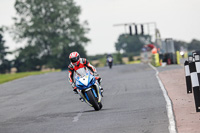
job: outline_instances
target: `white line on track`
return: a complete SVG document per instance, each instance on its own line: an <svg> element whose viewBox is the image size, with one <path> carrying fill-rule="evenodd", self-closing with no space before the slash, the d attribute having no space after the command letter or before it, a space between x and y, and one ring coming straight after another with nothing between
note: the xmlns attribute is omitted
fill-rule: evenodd
<svg viewBox="0 0 200 133"><path fill-rule="evenodd" d="M166 103L166 107L168 115L169 122L169 126L168 128L170 133L177 133L176 128L174 117L172 106L171 100L170 99L165 88L164 87L164 86L158 75L159 73L157 69L149 63L148 63L150 67L154 69L156 72L156 77L163 93Z"/></svg>
<svg viewBox="0 0 200 133"><path fill-rule="evenodd" d="M79 118L82 114L82 112L80 112L76 115L78 116L75 116L72 122L76 122L80 119Z"/></svg>

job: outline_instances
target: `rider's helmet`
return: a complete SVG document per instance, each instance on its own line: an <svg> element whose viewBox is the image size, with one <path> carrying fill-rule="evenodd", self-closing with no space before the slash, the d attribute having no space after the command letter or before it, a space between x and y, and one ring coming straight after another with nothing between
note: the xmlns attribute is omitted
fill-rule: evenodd
<svg viewBox="0 0 200 133"><path fill-rule="evenodd" d="M69 58L72 64L76 66L78 66L80 63L80 56L78 52L72 52L71 54L70 52Z"/></svg>
<svg viewBox="0 0 200 133"><path fill-rule="evenodd" d="M109 57L113 57L112 56L109 52L107 55L107 59Z"/></svg>

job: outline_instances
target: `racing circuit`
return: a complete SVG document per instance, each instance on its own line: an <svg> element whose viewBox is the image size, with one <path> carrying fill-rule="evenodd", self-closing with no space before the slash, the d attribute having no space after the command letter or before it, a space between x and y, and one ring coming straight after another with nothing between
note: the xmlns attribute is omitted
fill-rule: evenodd
<svg viewBox="0 0 200 133"><path fill-rule="evenodd" d="M130 65L122 65L114 66L111 70L107 67L97 68L98 72L103 79L102 86L104 88L103 107L101 111L95 111L85 103L79 100L79 95L74 94L70 85L68 82L68 72L66 71L50 73L26 77L0 85L0 133L75 133L79 132L84 133L158 133L169 133L169 122L168 113L166 107L166 102L157 78L156 77L156 71L147 64L134 64ZM163 70L168 68L161 68Z"/></svg>

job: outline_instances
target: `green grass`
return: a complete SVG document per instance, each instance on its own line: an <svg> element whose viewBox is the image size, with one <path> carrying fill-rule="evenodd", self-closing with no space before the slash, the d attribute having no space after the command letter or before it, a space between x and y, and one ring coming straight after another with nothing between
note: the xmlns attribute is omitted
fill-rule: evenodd
<svg viewBox="0 0 200 133"><path fill-rule="evenodd" d="M125 64L137 64L142 62L139 60L135 61L131 61Z"/></svg>
<svg viewBox="0 0 200 133"><path fill-rule="evenodd" d="M24 72L12 74L0 74L0 84L11 81L17 79L32 75L37 75L46 73L51 72L56 72L54 71L46 71L44 72L40 71L37 71L33 72ZM59 71L61 70L57 70L55 71Z"/></svg>

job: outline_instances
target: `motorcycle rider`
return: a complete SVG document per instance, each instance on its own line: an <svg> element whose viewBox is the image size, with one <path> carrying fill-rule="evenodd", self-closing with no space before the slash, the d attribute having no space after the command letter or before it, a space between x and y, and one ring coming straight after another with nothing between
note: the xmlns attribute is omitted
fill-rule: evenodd
<svg viewBox="0 0 200 133"><path fill-rule="evenodd" d="M71 54L70 52L69 58L70 62L71 62L68 67L69 77L69 81L72 87L74 92L76 93L74 94L78 94L77 87L75 86L74 75L74 74L78 69L83 68L88 69L92 72L96 79L99 83L100 85L102 80L101 77L100 78L99 74L97 74L96 68L89 63L85 58L80 58L80 56L78 52L72 52ZM100 89L101 87L101 92L103 92L103 88L101 86Z"/></svg>
<svg viewBox="0 0 200 133"><path fill-rule="evenodd" d="M109 57L113 58L113 56L109 53L108 53L106 58L110 58Z"/></svg>
<svg viewBox="0 0 200 133"><path fill-rule="evenodd" d="M111 54L107 54L107 58L106 56L107 60L106 58L107 62L107 65L111 68L112 68L113 60L113 58Z"/></svg>

